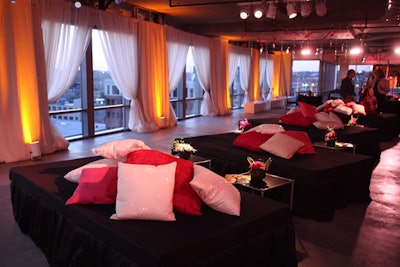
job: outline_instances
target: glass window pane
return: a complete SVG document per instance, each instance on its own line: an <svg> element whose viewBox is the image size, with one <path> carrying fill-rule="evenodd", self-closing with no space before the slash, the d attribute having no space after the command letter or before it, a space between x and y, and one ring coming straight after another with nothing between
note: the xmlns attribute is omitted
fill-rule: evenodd
<svg viewBox="0 0 400 267"><path fill-rule="evenodd" d="M58 129L64 137L68 138L69 137L81 136L83 135L82 118L82 112L75 112L73 113L62 113L50 116L51 119L54 124Z"/></svg>
<svg viewBox="0 0 400 267"><path fill-rule="evenodd" d="M298 93L302 94L306 94L317 95L319 91L318 88L319 76L320 60L293 60L292 73L292 82L291 95L295 95Z"/></svg>

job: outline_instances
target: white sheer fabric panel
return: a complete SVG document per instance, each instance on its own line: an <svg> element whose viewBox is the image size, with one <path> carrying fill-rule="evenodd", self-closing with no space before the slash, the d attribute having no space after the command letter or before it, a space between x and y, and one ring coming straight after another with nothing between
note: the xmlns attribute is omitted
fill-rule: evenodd
<svg viewBox="0 0 400 267"><path fill-rule="evenodd" d="M249 91L250 71L250 65L251 61L250 58L250 54L245 54L241 53L240 55L240 59L239 63L240 67L240 76L241 86L244 91L245 91L244 104L250 101L249 95Z"/></svg>
<svg viewBox="0 0 400 267"><path fill-rule="evenodd" d="M201 115L208 116L215 116L217 113L214 111L211 97L210 96L210 38L196 35L192 35L192 53L196 69L200 84L204 90L203 99L201 105L200 111Z"/></svg>
<svg viewBox="0 0 400 267"><path fill-rule="evenodd" d="M234 81L235 75L237 68L239 65L240 58L240 54L236 51L234 46L232 45L229 46L228 65L228 84L230 85Z"/></svg>
<svg viewBox="0 0 400 267"><path fill-rule="evenodd" d="M139 29L139 33L138 37L139 43L139 78L139 92L138 97L142 105L144 118L136 130L143 132L154 131L160 128L160 116L164 116L166 123L166 127L174 123L170 116L171 111L169 97L168 72L168 62L166 44L166 31L164 26L140 20L138 21Z"/></svg>
<svg viewBox="0 0 400 267"><path fill-rule="evenodd" d="M191 39L189 34L171 27L166 27L167 46L168 60L169 92L173 92L177 87L182 77L182 74L185 68L188 53ZM170 124L175 126L177 123L175 112L172 113L173 109L171 105L171 113Z"/></svg>
<svg viewBox="0 0 400 267"><path fill-rule="evenodd" d="M326 62L321 62L323 70L322 69L322 73L324 73L323 86L322 84L321 92L322 94L327 93L335 88L335 82L336 68L335 64L330 63Z"/></svg>
<svg viewBox="0 0 400 267"><path fill-rule="evenodd" d="M42 25L47 74L48 94L49 103L54 102L64 94L73 81L77 73L90 40L91 25L90 24L90 9L85 7L79 8L71 8L71 4L58 1L45 1L42 5L42 12L43 16Z"/></svg>
<svg viewBox="0 0 400 267"><path fill-rule="evenodd" d="M266 61L266 73L267 71L266 78L268 80L266 80L269 90L270 88L269 93L267 97L267 99L269 99L273 97L273 90L272 86L273 82L273 74L274 66L272 57L268 55Z"/></svg>
<svg viewBox="0 0 400 267"><path fill-rule="evenodd" d="M213 108L217 115L227 115L231 114L230 104L229 85L227 82L228 55L228 44L226 41L216 38L211 39L210 62L210 93L212 98Z"/></svg>
<svg viewBox="0 0 400 267"><path fill-rule="evenodd" d="M267 68L267 60L265 56L266 55L261 54L260 56L259 65L259 78L260 94L262 93L262 89L260 88L269 88L269 84L268 84L266 72ZM263 96L264 98L264 94L262 94Z"/></svg>
<svg viewBox="0 0 400 267"><path fill-rule="evenodd" d="M0 162L10 162L27 159L27 151L22 132L22 125L19 104L19 100L17 86L16 67L14 50L10 51L8 49L14 46L13 27L11 20L12 14L9 1L0 1L0 92ZM20 25L22 28L24 25Z"/></svg>
<svg viewBox="0 0 400 267"><path fill-rule="evenodd" d="M129 116L128 128L136 132L137 123L144 119L140 104L137 99L138 87L138 57L137 38L138 30L137 21L131 18L100 12L100 22L99 33L105 59L110 72L110 74L115 83L126 99L131 100L131 104Z"/></svg>

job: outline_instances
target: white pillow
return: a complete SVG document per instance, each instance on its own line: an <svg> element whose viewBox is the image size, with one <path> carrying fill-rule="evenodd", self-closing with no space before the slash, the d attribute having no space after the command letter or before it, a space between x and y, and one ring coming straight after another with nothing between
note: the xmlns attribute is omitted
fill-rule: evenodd
<svg viewBox="0 0 400 267"><path fill-rule="evenodd" d="M245 132L257 131L256 132L264 134L274 134L278 132L282 132L286 130L280 125L278 124L261 124L254 127Z"/></svg>
<svg viewBox="0 0 400 267"><path fill-rule="evenodd" d="M334 108L334 111L340 113L348 115L352 114L353 111L352 108L348 107L347 106L343 104L344 105L340 105Z"/></svg>
<svg viewBox="0 0 400 267"><path fill-rule="evenodd" d="M120 220L138 219L145 220L176 221L175 215L173 211L173 193L175 180L176 162L156 166L143 164L133 164L118 162L118 179L116 205L116 213L111 216L111 219Z"/></svg>
<svg viewBox="0 0 400 267"><path fill-rule="evenodd" d="M93 148L92 151L93 153L98 154L106 158L108 158L115 159L119 161L124 162L126 161L126 156L131 152L136 150L147 149L151 149L146 145L145 145L143 141L135 139L124 139L120 140L117 140L109 142L108 142L97 148Z"/></svg>
<svg viewBox="0 0 400 267"><path fill-rule="evenodd" d="M332 99L330 103L332 107L335 107L340 106L344 104L344 101L341 99Z"/></svg>
<svg viewBox="0 0 400 267"><path fill-rule="evenodd" d="M83 169L88 168L93 168L112 167L117 167L118 163L117 161L113 159L109 159L105 158L106 159L100 159L89 163L73 170L72 170L66 174L65 174L64 178L69 181L74 183L78 183Z"/></svg>
<svg viewBox="0 0 400 267"><path fill-rule="evenodd" d="M290 159L299 149L305 145L304 143L294 138L282 133L277 133L267 140L267 141L260 145L260 148L276 156L278 156L286 159Z"/></svg>
<svg viewBox="0 0 400 267"><path fill-rule="evenodd" d="M218 211L224 213L237 216L240 216L240 209L241 199L239 191L230 183L225 179L221 176L200 165L194 165L194 175L192 181L189 182L193 189L203 201L206 204L213 209Z"/></svg>
<svg viewBox="0 0 400 267"><path fill-rule="evenodd" d="M330 104L331 104L332 100L328 100L316 108L317 111L321 111L322 110L327 106Z"/></svg>
<svg viewBox="0 0 400 267"><path fill-rule="evenodd" d="M355 114L359 114L366 115L365 109L364 105L358 104L357 103L353 103L352 107L354 115Z"/></svg>

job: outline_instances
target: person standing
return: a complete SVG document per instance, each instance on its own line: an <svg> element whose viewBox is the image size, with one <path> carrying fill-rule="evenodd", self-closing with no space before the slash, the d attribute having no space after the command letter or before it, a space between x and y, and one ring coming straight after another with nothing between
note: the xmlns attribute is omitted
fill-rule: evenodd
<svg viewBox="0 0 400 267"><path fill-rule="evenodd" d="M347 76L342 80L340 88L340 93L342 100L346 103L352 101L354 101L354 97L355 91L353 81L354 76L355 78L356 73L354 69L350 69L347 73Z"/></svg>
<svg viewBox="0 0 400 267"><path fill-rule="evenodd" d="M386 95L390 90L390 85L389 80L385 78L385 74L383 70L379 68L378 69L369 74L368 80L367 82L368 86L372 87L374 92L374 94L377 99L377 112L381 112L386 96Z"/></svg>

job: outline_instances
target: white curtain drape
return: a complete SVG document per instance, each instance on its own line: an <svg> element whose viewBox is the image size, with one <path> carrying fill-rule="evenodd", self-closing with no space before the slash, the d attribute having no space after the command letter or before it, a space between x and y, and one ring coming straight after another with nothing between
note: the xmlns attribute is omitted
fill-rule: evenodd
<svg viewBox="0 0 400 267"><path fill-rule="evenodd" d="M170 111L168 72L168 63L166 43L166 31L164 26L140 20L138 22L139 30L138 34L139 46L139 88L138 98L142 105L144 118L138 131L154 131L162 127L161 118L165 120L165 128L174 123L171 119Z"/></svg>
<svg viewBox="0 0 400 267"><path fill-rule="evenodd" d="M266 92L265 92L262 90L270 87L267 81L267 77L266 73L267 67L267 60L265 56L266 55L261 54L260 56L259 65L259 77L260 91L260 95L263 97L265 97ZM262 87L263 89L261 89Z"/></svg>
<svg viewBox="0 0 400 267"><path fill-rule="evenodd" d="M251 61L250 56L250 49L246 49L247 50L245 51L249 53L241 53L240 56L239 64L240 68L240 76L241 86L244 91L245 91L244 104L250 101L249 92L250 71L250 66Z"/></svg>
<svg viewBox="0 0 400 267"><path fill-rule="evenodd" d="M267 97L267 99L269 99L273 97L273 90L272 86L273 82L273 76L274 66L272 57L268 55L266 58L266 79L267 85L269 89L269 93Z"/></svg>
<svg viewBox="0 0 400 267"><path fill-rule="evenodd" d="M112 14L101 12L99 17L100 19L99 33L105 59L112 78L119 90L121 91L125 98L131 100L130 107L128 127L131 131L136 131L141 128L140 122L144 120L143 112L142 112L140 104L137 98L138 92L138 56L137 39L138 29L137 20L128 17L124 17Z"/></svg>
<svg viewBox="0 0 400 267"><path fill-rule="evenodd" d="M211 97L210 96L210 38L196 35L192 35L192 50L193 58L200 84L204 90L203 99L201 105L200 114L206 116L214 116L217 114L214 110Z"/></svg>
<svg viewBox="0 0 400 267"><path fill-rule="evenodd" d="M217 38L211 39L210 54L210 92L212 100L213 106L213 110L219 115L230 115L231 113L230 103L229 84L231 83L227 83L228 73L228 43L224 40Z"/></svg>
<svg viewBox="0 0 400 267"><path fill-rule="evenodd" d="M78 9L73 7L68 3L57 1L48 1L43 1L42 8L42 12L43 16L42 25L47 76L48 94L49 103L54 102L64 94L73 81L78 71L88 45L90 40L91 27L90 20L90 9L83 7Z"/></svg>
<svg viewBox="0 0 400 267"><path fill-rule="evenodd" d="M191 39L189 34L177 29L170 27L166 27L167 47L168 59L169 91L170 93L174 91L177 87L182 77L182 74L185 69L187 56L188 54ZM171 125L176 125L177 121L176 116L171 105L170 121Z"/></svg>

